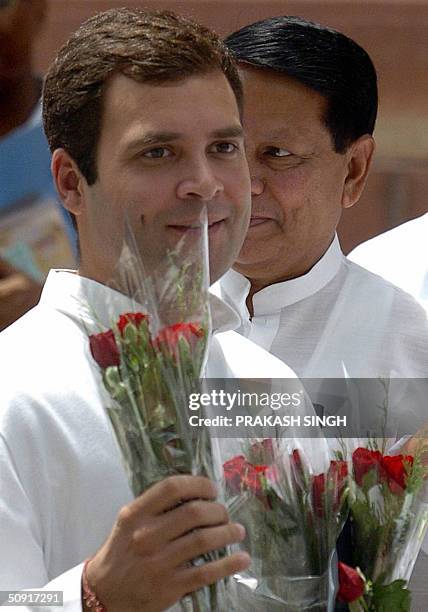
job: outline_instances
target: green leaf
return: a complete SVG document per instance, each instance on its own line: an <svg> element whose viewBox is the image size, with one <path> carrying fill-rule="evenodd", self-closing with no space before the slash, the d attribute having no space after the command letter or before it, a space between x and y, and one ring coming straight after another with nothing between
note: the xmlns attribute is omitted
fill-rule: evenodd
<svg viewBox="0 0 428 612"><path fill-rule="evenodd" d="M406 587L406 580L396 580L388 585L384 585L376 583L373 586L373 602L376 612L410 612L411 606L411 593Z"/></svg>
<svg viewBox="0 0 428 612"><path fill-rule="evenodd" d="M362 479L362 487L363 491L367 492L373 487L379 484L380 482L380 478L378 470L375 467L374 469L370 469L366 474L365 473Z"/></svg>

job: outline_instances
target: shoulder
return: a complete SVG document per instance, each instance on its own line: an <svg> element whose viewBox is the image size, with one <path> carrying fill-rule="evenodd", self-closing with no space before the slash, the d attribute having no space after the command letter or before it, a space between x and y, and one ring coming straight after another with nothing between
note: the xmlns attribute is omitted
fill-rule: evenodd
<svg viewBox="0 0 428 612"><path fill-rule="evenodd" d="M63 418L77 423L80 418L90 418L90 414L98 411L100 404L97 378L99 374L91 361L86 333L76 323L68 317L47 307L37 306L0 334L0 353L2 357L2 399L0 409L0 417L1 427L21 425L42 429L48 422L52 426Z"/></svg>
<svg viewBox="0 0 428 612"><path fill-rule="evenodd" d="M224 357L231 372L233 377L240 378L296 378L294 371L285 363L256 344L235 331L227 331L215 335L215 339L221 348Z"/></svg>
<svg viewBox="0 0 428 612"><path fill-rule="evenodd" d="M427 251L428 239L428 213L422 216L402 224L367 241L356 247L349 255L349 259L357 263L370 269L382 271L390 269L396 265L402 266L407 262L417 256L421 257L423 253Z"/></svg>
<svg viewBox="0 0 428 612"><path fill-rule="evenodd" d="M418 303L413 296L378 274L367 269L361 265L345 257L345 265L350 282L358 286L366 297L368 293L375 301L385 300L398 306L409 309L416 313L420 313L426 317L424 310Z"/></svg>
<svg viewBox="0 0 428 612"><path fill-rule="evenodd" d="M71 318L46 305L39 304L5 330L0 333L0 353L3 357L2 364L9 372L15 369L24 372L27 376L31 376L31 372L36 371L40 374L47 371L46 368L58 368L69 364L72 359L76 368L75 352L84 353L86 336L83 329Z"/></svg>

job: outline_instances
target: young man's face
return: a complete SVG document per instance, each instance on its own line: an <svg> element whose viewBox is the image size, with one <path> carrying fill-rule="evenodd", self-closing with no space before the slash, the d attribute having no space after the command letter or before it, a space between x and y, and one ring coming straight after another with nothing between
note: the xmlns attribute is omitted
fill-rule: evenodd
<svg viewBox="0 0 428 612"><path fill-rule="evenodd" d="M290 78L272 72L244 67L241 71L244 87L244 127L246 136L247 154L251 175L255 180L250 227L243 247L234 268L249 278L265 284L301 275L310 269L327 249L333 238L342 211L344 183L347 175L347 156L336 153L329 133L322 120L326 102L322 96Z"/></svg>
<svg viewBox="0 0 428 612"><path fill-rule="evenodd" d="M147 265L152 268L156 266L158 254L175 245L182 235L198 222L201 210L206 205L208 213L211 281L216 280L232 265L238 254L248 227L251 204L250 178L244 150L241 122L235 96L225 76L220 71L165 84L138 83L122 75L114 76L105 93L101 131L97 152L97 182L90 187L83 179L80 208L77 212L81 257L80 274L102 282L110 281L123 243L124 220L127 215Z"/></svg>

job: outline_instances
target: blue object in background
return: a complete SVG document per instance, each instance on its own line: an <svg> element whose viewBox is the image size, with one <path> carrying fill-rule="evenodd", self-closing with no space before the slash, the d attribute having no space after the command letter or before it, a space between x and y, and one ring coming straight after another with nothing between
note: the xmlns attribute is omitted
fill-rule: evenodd
<svg viewBox="0 0 428 612"><path fill-rule="evenodd" d="M76 234L69 213L60 205L53 181L50 169L51 156L46 138L43 130L41 116L41 109L40 104L33 115L26 124L15 130L11 134L0 140L0 224L2 214L12 209L15 205L24 200L29 196L52 197L58 202L58 206L64 220L64 227L68 236L74 252L76 252Z"/></svg>

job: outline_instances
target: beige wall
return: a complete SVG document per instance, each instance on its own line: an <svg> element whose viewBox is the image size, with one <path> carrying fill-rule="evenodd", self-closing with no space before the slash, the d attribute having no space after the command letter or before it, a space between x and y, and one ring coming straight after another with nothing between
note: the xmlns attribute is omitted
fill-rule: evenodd
<svg viewBox="0 0 428 612"><path fill-rule="evenodd" d="M378 70L380 97L380 114L376 130L377 150L376 162L365 193L359 205L344 214L340 228L341 240L346 251L363 240L405 220L419 215L428 209L428 0L382 0L326 0L317 2L313 0L152 0L135 1L97 0L50 0L50 15L44 34L38 47L37 60L40 70L44 70L58 47L82 20L100 10L116 6L140 6L150 8L168 8L193 17L225 34L243 25L264 17L282 14L299 15L334 27L349 35L365 47L372 57Z"/></svg>

